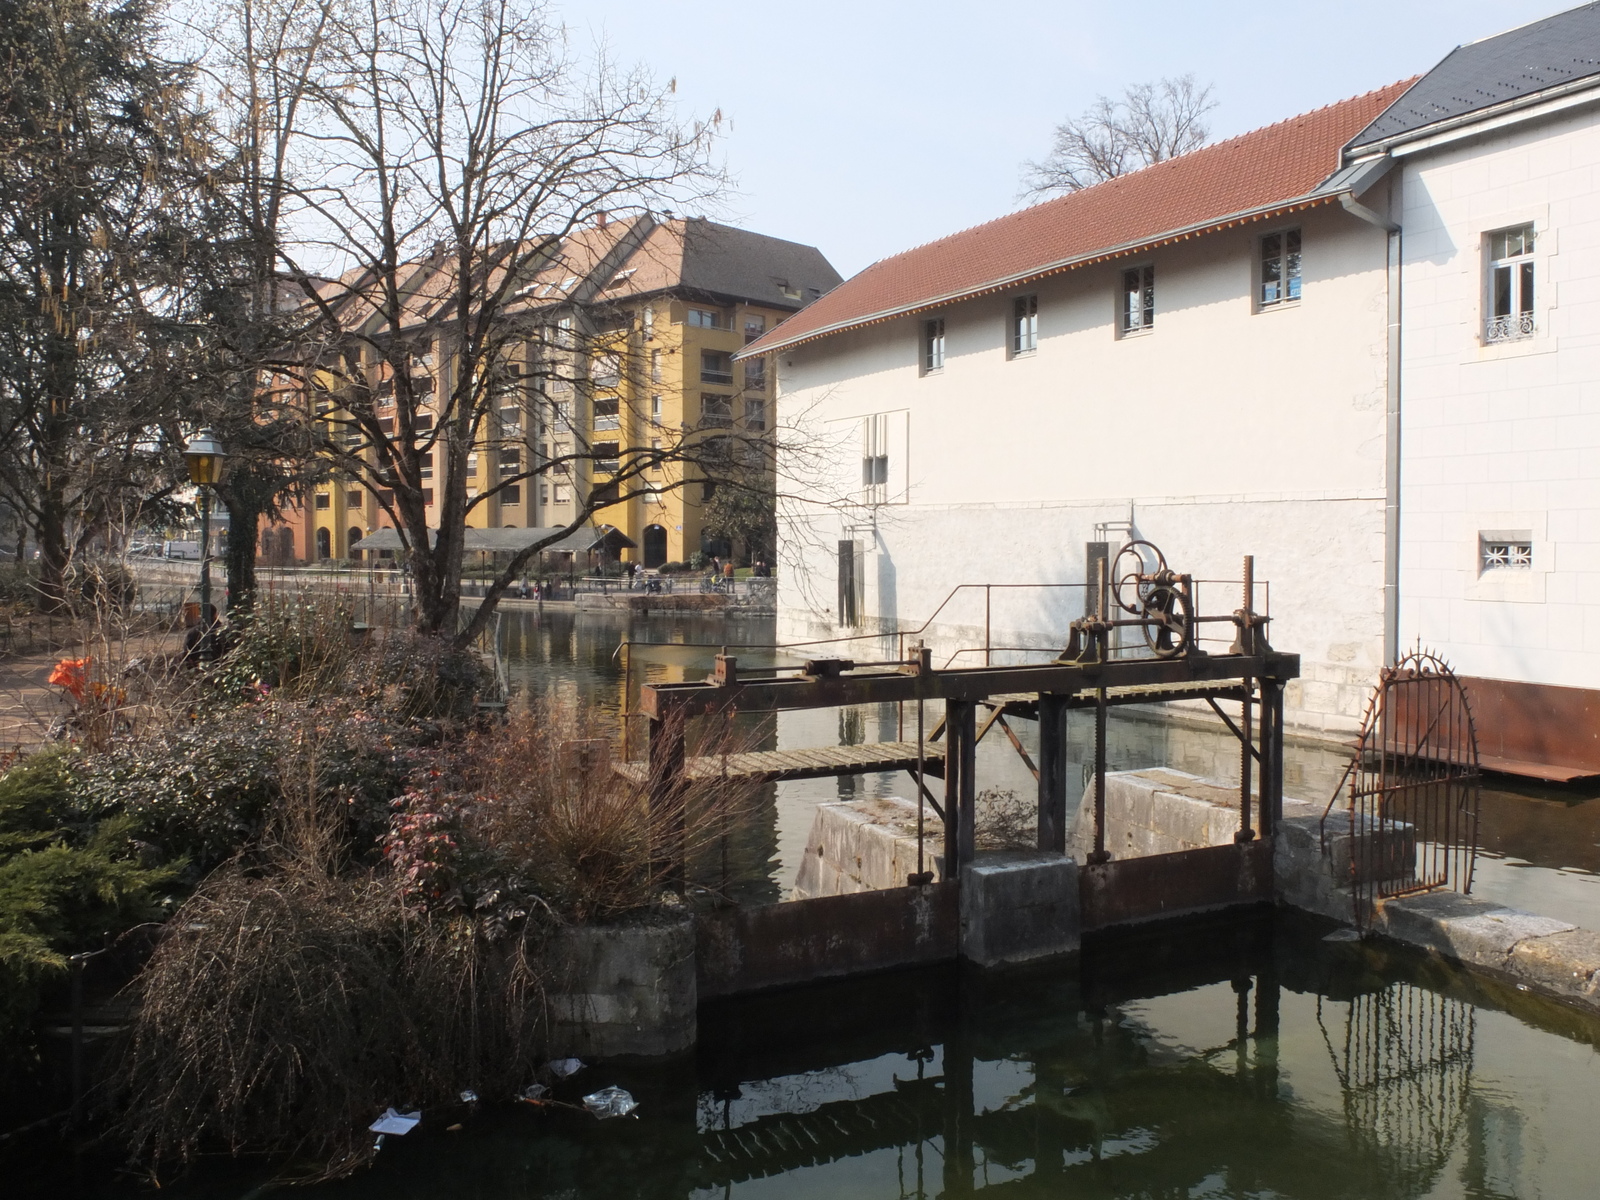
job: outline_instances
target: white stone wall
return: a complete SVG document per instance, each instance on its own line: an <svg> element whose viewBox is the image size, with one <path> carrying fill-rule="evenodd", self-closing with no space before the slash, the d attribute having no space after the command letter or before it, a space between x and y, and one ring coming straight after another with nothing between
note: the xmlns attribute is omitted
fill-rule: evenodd
<svg viewBox="0 0 1600 1200"><path fill-rule="evenodd" d="M1257 579L1270 581L1273 644L1303 654L1305 680L1290 694L1290 720L1340 731L1353 726L1382 657L1382 611L1386 285L1383 234L1334 207L1301 214L1297 220L1229 231L1155 252L1157 321L1148 335L1115 336L1120 264L1083 269L1039 285L1039 347L1030 357L1008 356L1010 293L946 308L946 366L931 376L920 371L921 319L900 319L779 354L780 418L803 429L808 452L789 459L790 490L859 500L863 418L883 413L891 450L885 505L783 505L780 638L840 636L836 608L837 541L854 537L863 550L866 632L916 630L946 603L928 634L937 661L981 662L987 604L991 646L1060 646L1084 604L1084 542L1125 540L1129 530L1162 546L1174 568L1205 580L1238 581L1242 554L1255 554ZM1297 224L1304 232L1304 299L1294 307L1257 312L1253 303L1259 235ZM1237 582L1200 585L1204 611L1228 614L1240 603ZM848 648L857 657L895 655L899 639L877 636ZM962 593L945 602L956 584L1071 585ZM819 487L816 457L834 465Z"/></svg>
<svg viewBox="0 0 1600 1200"><path fill-rule="evenodd" d="M1441 650L1463 674L1558 685L1600 687L1600 205L1596 205L1596 169L1600 162L1600 110L1592 108L1416 155L1404 160L1403 401L1401 639ZM1536 227L1536 336L1499 347L1484 345L1486 234L1529 221ZM1533 535L1534 569L1525 572L1479 571L1479 531L1525 531Z"/></svg>

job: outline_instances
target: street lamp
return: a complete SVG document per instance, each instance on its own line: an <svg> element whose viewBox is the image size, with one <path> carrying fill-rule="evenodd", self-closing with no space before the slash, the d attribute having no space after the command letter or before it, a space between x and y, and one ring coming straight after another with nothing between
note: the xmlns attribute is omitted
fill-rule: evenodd
<svg viewBox="0 0 1600 1200"><path fill-rule="evenodd" d="M213 621L213 612L210 600L210 545L211 491L222 483L227 467L227 457L219 438L211 428L204 428L191 439L185 447L184 453L191 481L199 488L202 520L201 547L201 647L208 647Z"/></svg>

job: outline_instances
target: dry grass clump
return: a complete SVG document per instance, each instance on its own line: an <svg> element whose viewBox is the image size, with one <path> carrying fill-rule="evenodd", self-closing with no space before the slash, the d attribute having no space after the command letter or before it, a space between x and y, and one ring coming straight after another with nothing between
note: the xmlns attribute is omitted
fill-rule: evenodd
<svg viewBox="0 0 1600 1200"><path fill-rule="evenodd" d="M988 850L1031 850L1037 848L1037 800L1032 797L1020 797L1013 789L985 789L977 795L975 809L976 838L980 848Z"/></svg>
<svg viewBox="0 0 1600 1200"><path fill-rule="evenodd" d="M205 1147L312 1157L335 1172L358 1161L371 1145L364 1127L385 1104L406 1107L452 1101L463 1087L506 1096L531 1075L542 1043L542 969L537 941L527 936L491 938L474 922L417 914L380 878L340 879L297 865L271 878L254 878L233 869L214 876L180 908L137 986L141 1004L115 1097L121 1132L136 1155L152 1164L189 1158Z"/></svg>
<svg viewBox="0 0 1600 1200"><path fill-rule="evenodd" d="M612 766L613 746L597 722L546 702L512 713L504 725L472 734L461 743L448 768L426 772L400 802L387 847L389 858L415 899L428 904L478 908L519 896L515 908L543 907L560 919L582 923L609 920L658 906L686 861L690 888L721 895L736 881L722 847L752 813L758 791L743 782L701 777L680 790L666 810L651 809L649 784L615 772ZM744 741L723 731L698 748L701 753L737 753Z"/></svg>

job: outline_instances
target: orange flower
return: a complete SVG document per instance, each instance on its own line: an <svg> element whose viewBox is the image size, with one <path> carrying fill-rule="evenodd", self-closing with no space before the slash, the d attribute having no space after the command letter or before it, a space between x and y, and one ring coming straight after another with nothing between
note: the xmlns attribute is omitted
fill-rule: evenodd
<svg viewBox="0 0 1600 1200"><path fill-rule="evenodd" d="M89 657L77 659L63 659L58 662L47 680L49 684L63 687L77 702L82 703L85 695L87 670L91 661Z"/></svg>

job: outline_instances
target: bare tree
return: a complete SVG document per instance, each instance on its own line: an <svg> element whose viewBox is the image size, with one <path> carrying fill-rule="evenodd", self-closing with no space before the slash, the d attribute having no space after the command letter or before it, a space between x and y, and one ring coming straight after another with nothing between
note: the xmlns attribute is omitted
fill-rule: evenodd
<svg viewBox="0 0 1600 1200"><path fill-rule="evenodd" d="M1101 95L1085 113L1056 127L1051 155L1041 161L1029 161L1024 167L1022 199L1035 200L1066 192L1076 191L1199 148L1210 135L1203 117L1216 106L1210 85L1199 86L1192 74L1129 86L1119 101Z"/></svg>
<svg viewBox="0 0 1600 1200"><path fill-rule="evenodd" d="M642 238L654 224L649 211L698 202L721 184L709 155L716 119L684 125L674 117L669 84L570 59L538 0L349 0L321 28L317 67L295 82L300 106L281 115L285 192L277 252L280 277L293 284L313 321L277 369L300 374L306 420L340 480L366 488L393 522L412 564L416 624L424 631L471 639L530 559L607 507L703 478L691 467L711 430L658 428L629 440L627 421L612 440L592 440L584 405L594 395L636 393L620 384L641 369L625 331L591 319L606 286L605 255L565 279L564 258L587 231L619 225ZM545 476L566 479L578 502L568 526L514 554L465 628L457 631L465 531L473 513L509 488ZM495 473L482 471L479 453L494 454Z"/></svg>

